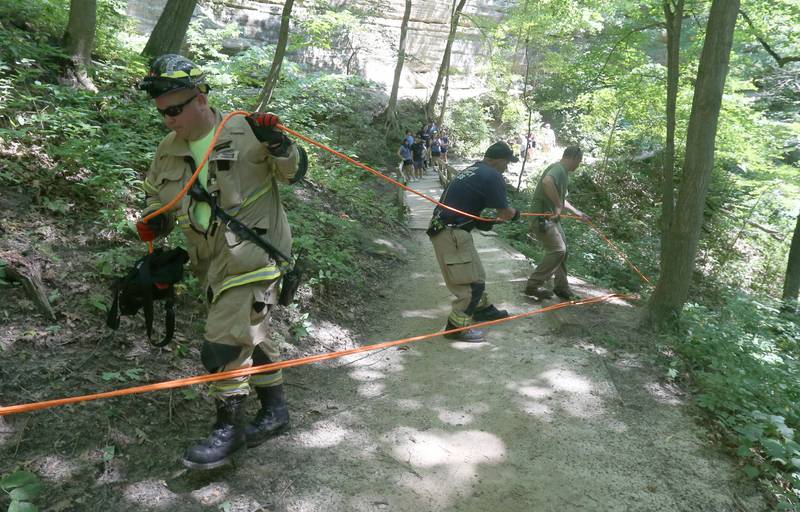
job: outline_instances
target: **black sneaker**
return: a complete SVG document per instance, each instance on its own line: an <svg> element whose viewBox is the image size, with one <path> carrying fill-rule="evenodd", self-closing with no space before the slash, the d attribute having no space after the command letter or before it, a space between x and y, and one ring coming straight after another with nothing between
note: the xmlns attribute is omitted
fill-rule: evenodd
<svg viewBox="0 0 800 512"><path fill-rule="evenodd" d="M485 339L483 331L475 329L466 329L461 331L442 335L447 339L464 342L473 343L477 343L485 341ZM456 329L458 326L452 325L449 320L444 330L446 331Z"/></svg>
<svg viewBox="0 0 800 512"><path fill-rule="evenodd" d="M542 300L551 298L554 293L549 290L545 289L535 286L527 285L524 291L525 295L532 297L538 300Z"/></svg>
<svg viewBox="0 0 800 512"><path fill-rule="evenodd" d="M490 305L478 310L474 313L473 318L476 322L481 322L501 319L506 318L510 315L506 310L498 310L494 305Z"/></svg>

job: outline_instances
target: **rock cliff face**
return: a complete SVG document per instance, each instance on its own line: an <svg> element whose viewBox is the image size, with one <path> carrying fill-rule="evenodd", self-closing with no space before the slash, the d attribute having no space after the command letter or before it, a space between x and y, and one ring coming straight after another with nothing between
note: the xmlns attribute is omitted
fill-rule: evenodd
<svg viewBox="0 0 800 512"><path fill-rule="evenodd" d="M397 48L405 5L404 0L385 0L381 3L346 0L333 1L338 6L350 6L372 11L375 15L365 18L364 24L353 30L342 44L336 44L333 50L307 47L290 56L316 69L356 73L384 85L389 92L393 80ZM400 85L399 97L427 99L435 83L448 35L452 3L441 0L413 0L406 49L406 58ZM475 19L483 26L501 20L510 3L505 0L469 0L465 6L451 54L450 98L478 95L483 89L479 75L490 50L483 40ZM235 41L227 41L226 45L231 51L248 46L276 42L283 2L266 0L242 0L225 2L215 7L198 6L194 14L195 19L202 19L206 25L220 27L232 24L240 25L242 37ZM167 0L128 0L127 13L137 20L142 34L149 35ZM295 1L292 14L294 26L316 15Z"/></svg>

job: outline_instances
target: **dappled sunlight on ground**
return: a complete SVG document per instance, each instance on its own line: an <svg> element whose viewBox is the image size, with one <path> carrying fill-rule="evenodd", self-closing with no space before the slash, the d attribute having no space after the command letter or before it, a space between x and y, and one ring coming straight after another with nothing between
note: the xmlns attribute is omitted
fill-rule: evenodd
<svg viewBox="0 0 800 512"><path fill-rule="evenodd" d="M551 414L555 407L573 416L583 418L590 418L602 415L604 411L601 397L607 390L603 391L600 386L568 369L551 369L539 374L536 378L517 382L511 382L506 385L506 389L513 391L524 397L521 406L528 413L538 417L544 417Z"/></svg>
<svg viewBox="0 0 800 512"><path fill-rule="evenodd" d="M179 500L179 496L168 489L164 480L145 480L127 485L123 490L123 496L125 500L134 505L139 506L135 510L139 509L144 510L162 510L169 511Z"/></svg>
<svg viewBox="0 0 800 512"><path fill-rule="evenodd" d="M41 477L54 481L64 481L69 479L80 471L80 466L74 461L59 455L48 455L34 462L34 469Z"/></svg>
<svg viewBox="0 0 800 512"><path fill-rule="evenodd" d="M342 427L332 420L318 421L312 425L307 429L294 435L296 444L308 448L329 448L337 445L347 438L350 433L349 430Z"/></svg>
<svg viewBox="0 0 800 512"><path fill-rule="evenodd" d="M429 510L441 509L452 504L454 500L472 493L472 486L479 480L481 466L486 465L492 466L502 463L506 457L506 447L502 440L490 433L472 430L452 433L439 430L421 431L407 427L398 427L387 435L386 439L391 445L392 457L409 465L414 469L414 473L401 475L396 483L429 502Z"/></svg>

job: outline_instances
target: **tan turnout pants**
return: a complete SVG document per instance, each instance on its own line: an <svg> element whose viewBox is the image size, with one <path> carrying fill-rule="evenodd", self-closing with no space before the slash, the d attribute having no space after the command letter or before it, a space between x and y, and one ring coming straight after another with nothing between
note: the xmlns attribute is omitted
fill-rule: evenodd
<svg viewBox="0 0 800 512"><path fill-rule="evenodd" d="M452 325L460 327L470 325L472 312L488 305L488 298L484 291L485 273L478 253L474 246L471 233L461 229L447 228L431 238L438 263L448 290L456 297L452 302L452 309L448 319ZM474 302L473 308L469 307ZM480 296L476 297L477 292Z"/></svg>
<svg viewBox="0 0 800 512"><path fill-rule="evenodd" d="M269 315L269 304L275 303L277 281L261 281L232 288L225 291L210 305L205 326L204 338L208 343L233 346L239 349L237 357L225 363L221 371L253 367L254 351L258 350L264 352L255 356L257 364L265 364L264 355L272 362L279 362L279 346L270 336ZM247 394L251 386L256 387L267 387L282 384L282 371L217 381L210 384L209 389L212 396L219 398L240 394Z"/></svg>
<svg viewBox="0 0 800 512"><path fill-rule="evenodd" d="M541 233L538 228L538 219L534 218L532 231L535 237L543 246L545 254L541 261L530 275L527 282L527 287L541 287L550 277L554 277L554 291L565 291L569 290L566 267L567 249L565 236L560 222L547 221L547 229Z"/></svg>

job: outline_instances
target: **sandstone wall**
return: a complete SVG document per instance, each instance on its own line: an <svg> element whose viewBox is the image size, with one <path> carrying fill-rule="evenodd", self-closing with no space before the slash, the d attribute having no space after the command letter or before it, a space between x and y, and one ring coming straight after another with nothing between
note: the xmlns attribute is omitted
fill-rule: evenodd
<svg viewBox="0 0 800 512"><path fill-rule="evenodd" d="M373 7L377 12L351 39L351 45L360 49L351 60L351 52L333 52L307 48L292 57L316 69L356 72L369 79L384 84L388 92L391 86L396 60L396 51L405 4L403 0L388 0L376 6L374 2L359 4ZM434 85L446 42L452 5L449 1L433 0L423 1L413 0L407 40L406 59L400 85L400 96L427 99ZM510 3L505 0L468 0L461 18L451 57L450 95L455 98L479 94L483 89L478 75L488 55L488 48L482 43L479 30L472 20L481 17L499 21ZM276 41L283 2L266 0L244 0L224 3L216 12L207 6L198 6L194 15L210 26L220 27L234 22L242 28L242 39L225 43L232 49ZM148 35L158 18L167 0L129 0L127 10L129 15L137 20L142 34ZM293 10L293 17L298 18L311 16L307 10L296 1ZM359 5L358 1L342 0L337 3Z"/></svg>

